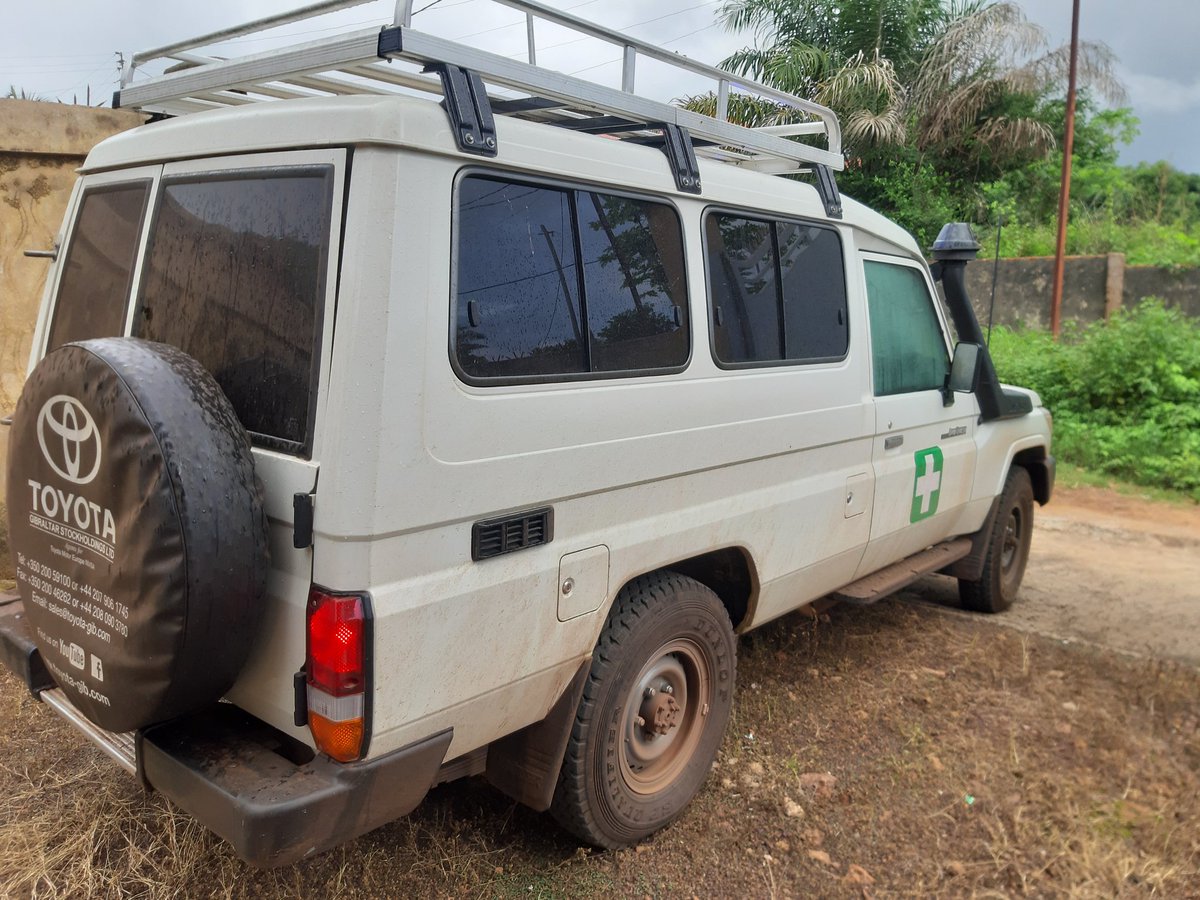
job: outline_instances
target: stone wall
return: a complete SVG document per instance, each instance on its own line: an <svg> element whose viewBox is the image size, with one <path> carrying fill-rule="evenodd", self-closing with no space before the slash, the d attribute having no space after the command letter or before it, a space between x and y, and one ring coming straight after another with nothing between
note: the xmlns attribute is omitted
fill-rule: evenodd
<svg viewBox="0 0 1200 900"><path fill-rule="evenodd" d="M1065 262L1062 318L1088 323L1103 319L1118 307L1131 308L1147 297L1156 297L1192 316L1200 317L1200 269L1174 269L1127 266L1121 253L1093 257L1068 257ZM1054 266L1054 258L1001 259L996 267L994 324L1049 329ZM981 258L967 267L967 287L981 324L986 328L993 282L994 260Z"/></svg>
<svg viewBox="0 0 1200 900"><path fill-rule="evenodd" d="M76 177L76 171L92 147L106 137L142 123L138 113L24 100L0 100L0 223L0 415L8 415L14 407L26 374L33 329L50 261L24 257L23 250L53 248ZM7 443L7 429L0 427L0 471L4 471L4 453ZM0 499L5 489L0 477Z"/></svg>
<svg viewBox="0 0 1200 900"><path fill-rule="evenodd" d="M1200 318L1200 269L1170 269L1151 267L1128 267L1125 272L1124 301L1127 306L1135 304L1145 297L1154 296L1162 298L1168 306L1174 306L1191 316Z"/></svg>

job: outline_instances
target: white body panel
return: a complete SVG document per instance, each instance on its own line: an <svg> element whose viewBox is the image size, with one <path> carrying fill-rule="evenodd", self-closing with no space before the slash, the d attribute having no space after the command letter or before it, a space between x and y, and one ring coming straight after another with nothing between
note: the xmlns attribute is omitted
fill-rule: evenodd
<svg viewBox="0 0 1200 900"><path fill-rule="evenodd" d="M703 195L678 193L662 152L509 119L497 121L499 156L488 161L456 152L443 110L427 101L366 97L279 103L155 124L111 139L94 150L83 171L119 181L126 171L299 164L328 157L338 168L334 239L329 285L311 461L255 450L272 520L273 569L264 632L229 698L278 728L310 742L307 730L293 727L293 675L304 662L304 605L310 581L335 590L369 590L374 610L372 758L452 726L452 758L542 718L591 651L620 586L640 574L715 550L734 548L748 561L753 587L742 630L772 619L935 542L979 529L1016 451L1049 442L1044 414L977 427L978 405L969 394L944 408L939 392L876 400L872 392L869 335L860 250L886 252L925 267L913 239L888 220L847 199L839 229L847 272L849 351L841 362L736 370L718 368L711 349L701 220L709 206L829 222L814 187L713 163L702 163ZM646 195L671 203L680 215L686 254L692 354L684 371L666 375L496 387L470 387L456 376L450 362L452 249L455 184L464 172L485 170ZM554 509L554 540L541 546L477 563L470 554L472 523L503 512L541 506ZM945 457L938 514L912 524L914 450L937 445ZM292 496L315 490L315 540L311 549L291 548ZM577 579L582 594L564 605L560 590L565 571ZM883 446L892 434L905 439L894 453Z"/></svg>

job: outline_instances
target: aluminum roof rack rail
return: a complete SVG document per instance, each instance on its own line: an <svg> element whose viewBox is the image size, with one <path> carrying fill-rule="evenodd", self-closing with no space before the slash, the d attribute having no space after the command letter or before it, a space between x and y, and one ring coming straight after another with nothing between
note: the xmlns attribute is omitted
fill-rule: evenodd
<svg viewBox="0 0 1200 900"><path fill-rule="evenodd" d="M384 94L415 91L443 95L463 151L495 155L494 115L509 115L620 138L661 143L669 157L681 189L699 191L695 154L775 174L817 169L819 187L828 207L840 205L830 171L844 168L837 115L825 107L530 0L490 0L526 15L527 61L515 60L411 28L413 0L398 0L391 23L244 56L226 57L217 45L365 4L373 0L323 0L303 8L134 54L123 64L120 88L112 105L168 116L268 100L347 94ZM622 48L621 90L538 66L533 27L539 20ZM636 94L636 63L640 56L708 80L717 98L716 116L708 116ZM750 129L729 121L730 96L745 95L809 117L810 122ZM797 135L825 135L827 149L788 139ZM136 80L134 76L165 64L165 72Z"/></svg>

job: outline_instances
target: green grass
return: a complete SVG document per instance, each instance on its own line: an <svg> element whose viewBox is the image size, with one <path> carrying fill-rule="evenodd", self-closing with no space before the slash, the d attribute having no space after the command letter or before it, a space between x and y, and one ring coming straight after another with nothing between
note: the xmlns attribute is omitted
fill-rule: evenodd
<svg viewBox="0 0 1200 900"><path fill-rule="evenodd" d="M1068 461L1059 460L1057 465L1056 480L1056 488L1068 488L1091 487L1111 490L1122 495L1178 506L1193 506L1198 502L1192 495L1185 492L1168 488L1140 485L1098 472L1080 467Z"/></svg>
<svg viewBox="0 0 1200 900"><path fill-rule="evenodd" d="M1113 252L1125 253L1127 264L1135 266L1192 267L1200 266L1200 236L1180 227L1161 224L1153 221L1126 222L1103 217L1099 218L1076 218L1068 224L1067 251L1068 255L1101 255ZM1054 222L1034 225L1018 225L1005 228L1001 240L1001 256L1006 257L1037 257L1054 256L1056 248L1057 226Z"/></svg>
<svg viewBox="0 0 1200 900"><path fill-rule="evenodd" d="M1047 332L995 328L991 348L999 376L1004 381L1036 389L1054 416L1054 447L1059 460L1096 475L1176 493L1200 502L1200 323L1151 299L1105 323L1067 328L1061 341L1055 342Z"/></svg>

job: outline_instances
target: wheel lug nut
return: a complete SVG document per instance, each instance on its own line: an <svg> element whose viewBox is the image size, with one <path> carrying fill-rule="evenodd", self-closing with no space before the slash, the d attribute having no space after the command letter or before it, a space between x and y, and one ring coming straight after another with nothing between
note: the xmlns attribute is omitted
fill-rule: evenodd
<svg viewBox="0 0 1200 900"><path fill-rule="evenodd" d="M665 693L669 695L673 694L673 687L668 684L663 687L662 690Z"/></svg>
<svg viewBox="0 0 1200 900"><path fill-rule="evenodd" d="M638 727L645 727L645 721L643 717L639 716L635 720L635 725Z"/></svg>
<svg viewBox="0 0 1200 900"><path fill-rule="evenodd" d="M652 687L647 689L645 697L649 698L653 698L656 694L656 690Z"/></svg>

